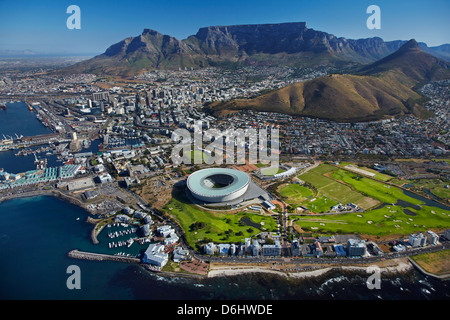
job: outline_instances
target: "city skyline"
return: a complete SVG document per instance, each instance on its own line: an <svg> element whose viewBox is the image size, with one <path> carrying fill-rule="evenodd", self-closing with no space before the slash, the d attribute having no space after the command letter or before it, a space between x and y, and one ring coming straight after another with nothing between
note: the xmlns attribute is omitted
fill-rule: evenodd
<svg viewBox="0 0 450 320"><path fill-rule="evenodd" d="M177 0L169 3L135 1L119 2L98 1L90 2L82 0L72 1L45 1L36 2L23 0L10 3L4 1L0 2L0 10L3 14L0 20L0 50L30 50L45 54L67 53L74 54L101 54L111 45L126 38L140 34L146 27L182 40L196 33L199 28L216 25L254 24L296 22L306 22L309 28L329 33L339 37L353 39L379 37L386 41L415 39L419 42L425 42L429 47L450 43L450 36L445 32L450 26L447 16L450 8L450 3L440 0L430 2L420 1L399 1L394 3L382 0L372 1L346 1L342 2L322 1L318 3L307 1L253 1L238 2L234 0L223 3L213 3L205 1L186 2ZM74 4L81 8L81 30L69 30L65 23L70 15L66 13L67 7ZM370 15L366 13L367 7L373 4L378 5L381 10L381 29L368 30L366 22Z"/></svg>

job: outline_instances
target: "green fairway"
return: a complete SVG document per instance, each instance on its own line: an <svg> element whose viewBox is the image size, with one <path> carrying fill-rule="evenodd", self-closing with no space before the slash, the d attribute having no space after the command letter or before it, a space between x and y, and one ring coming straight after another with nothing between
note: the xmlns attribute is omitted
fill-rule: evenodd
<svg viewBox="0 0 450 320"><path fill-rule="evenodd" d="M217 213L204 210L192 204L182 192L174 196L171 201L162 209L175 218L185 232L185 236L188 243L194 248L203 242L228 243L239 243L245 238L266 231L272 232L277 230L276 221L271 217L248 212L232 213Z"/></svg>
<svg viewBox="0 0 450 320"><path fill-rule="evenodd" d="M285 170L280 168L272 167L274 168L261 168L261 174L268 176L273 176L280 173L285 172Z"/></svg>
<svg viewBox="0 0 450 320"><path fill-rule="evenodd" d="M290 205L295 208L300 206L304 206L314 212L325 212L329 211L331 207L337 204L337 202L319 193L315 195L313 190L312 190L307 187L297 184L287 184L279 189L279 193L283 198L284 201Z"/></svg>
<svg viewBox="0 0 450 320"><path fill-rule="evenodd" d="M379 209L367 211L363 213L349 213L345 214L307 217L303 216L299 217L292 217L303 230L310 230L316 232L346 234L359 234L376 235L380 236L392 234L404 234L415 233L432 229L445 229L450 227L450 211L424 206L419 210L415 210L409 207L410 215L406 214L401 206L395 206L389 205ZM416 214L414 217L411 212Z"/></svg>
<svg viewBox="0 0 450 320"><path fill-rule="evenodd" d="M398 199L403 200L409 202L413 204L421 204L423 203L419 200L408 196L403 193L402 189L373 180L369 178L364 177L358 174L347 171L342 169L338 169L332 173L332 177L345 183L352 186L355 189L361 193L365 194L370 197L374 198L382 202L389 203L396 203Z"/></svg>
<svg viewBox="0 0 450 320"><path fill-rule="evenodd" d="M280 188L279 192L281 196L287 199L287 202L292 201L299 203L307 199L311 199L314 195L313 191L310 189L304 186L297 184L288 184Z"/></svg>
<svg viewBox="0 0 450 320"><path fill-rule="evenodd" d="M412 186L408 189L424 194L427 194L427 190L437 197L444 199L450 199L450 188L446 188L444 187L450 183L446 182L439 179L418 179L411 182Z"/></svg>

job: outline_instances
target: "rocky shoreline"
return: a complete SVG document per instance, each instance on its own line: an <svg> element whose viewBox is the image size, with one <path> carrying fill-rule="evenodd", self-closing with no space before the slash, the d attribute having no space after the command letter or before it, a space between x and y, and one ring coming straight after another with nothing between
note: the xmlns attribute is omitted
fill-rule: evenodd
<svg viewBox="0 0 450 320"><path fill-rule="evenodd" d="M299 279L310 277L315 277L323 275L332 270L353 271L361 271L366 272L370 266L375 266L379 267L381 273L400 273L409 271L413 269L413 265L405 258L400 258L391 260L397 264L394 266L380 266L376 264L368 266L327 266L325 265L321 268L310 271L305 271L289 272L272 269L268 266L250 266L240 265L232 266L228 265L216 266L212 266L208 274L209 278L221 276L231 276L240 275L248 273L265 273L277 275L288 278Z"/></svg>

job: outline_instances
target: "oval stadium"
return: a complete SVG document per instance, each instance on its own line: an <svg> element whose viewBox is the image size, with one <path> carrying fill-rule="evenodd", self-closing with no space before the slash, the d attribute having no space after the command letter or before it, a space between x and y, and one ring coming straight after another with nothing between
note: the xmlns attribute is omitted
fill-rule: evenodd
<svg viewBox="0 0 450 320"><path fill-rule="evenodd" d="M224 202L236 199L244 195L248 188L251 180L248 174L244 172L232 169L220 168L209 168L207 169L203 169L195 172L190 175L187 180L187 187L191 193L196 199L210 203L217 203Z"/></svg>

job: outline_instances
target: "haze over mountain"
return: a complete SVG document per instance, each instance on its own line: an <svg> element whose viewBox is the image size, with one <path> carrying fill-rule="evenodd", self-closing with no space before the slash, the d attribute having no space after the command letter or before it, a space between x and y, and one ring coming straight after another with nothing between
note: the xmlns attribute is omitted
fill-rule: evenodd
<svg viewBox="0 0 450 320"><path fill-rule="evenodd" d="M222 103L214 103L207 107L210 112L223 115L236 110L249 109L258 111L277 112L294 115L310 116L339 121L364 121L377 120L390 117L411 114L422 117L431 115L421 104L425 99L414 90L426 82L445 79L450 79L450 63L423 52L415 40L410 40L392 54L373 63L356 70L353 74L339 75L329 75L285 87L252 99L237 99Z"/></svg>
<svg viewBox="0 0 450 320"><path fill-rule="evenodd" d="M72 67L60 70L60 72L77 72L131 76L136 75L145 71L157 69L175 69L187 67L195 68L218 65L228 65L232 63L238 63L252 65L284 65L299 66L342 65L353 62L365 64L375 61L392 53L401 47L406 41L399 40L386 42L377 37L355 40L337 37L328 33L307 28L305 21L292 23L221 26L214 26L202 28L195 34L183 40L179 40L168 35L164 35L154 30L145 29L140 36L127 38L109 47L104 53L93 58L76 64ZM450 48L443 46L429 49L423 42L420 46L428 52L434 52L441 57L450 58Z"/></svg>

